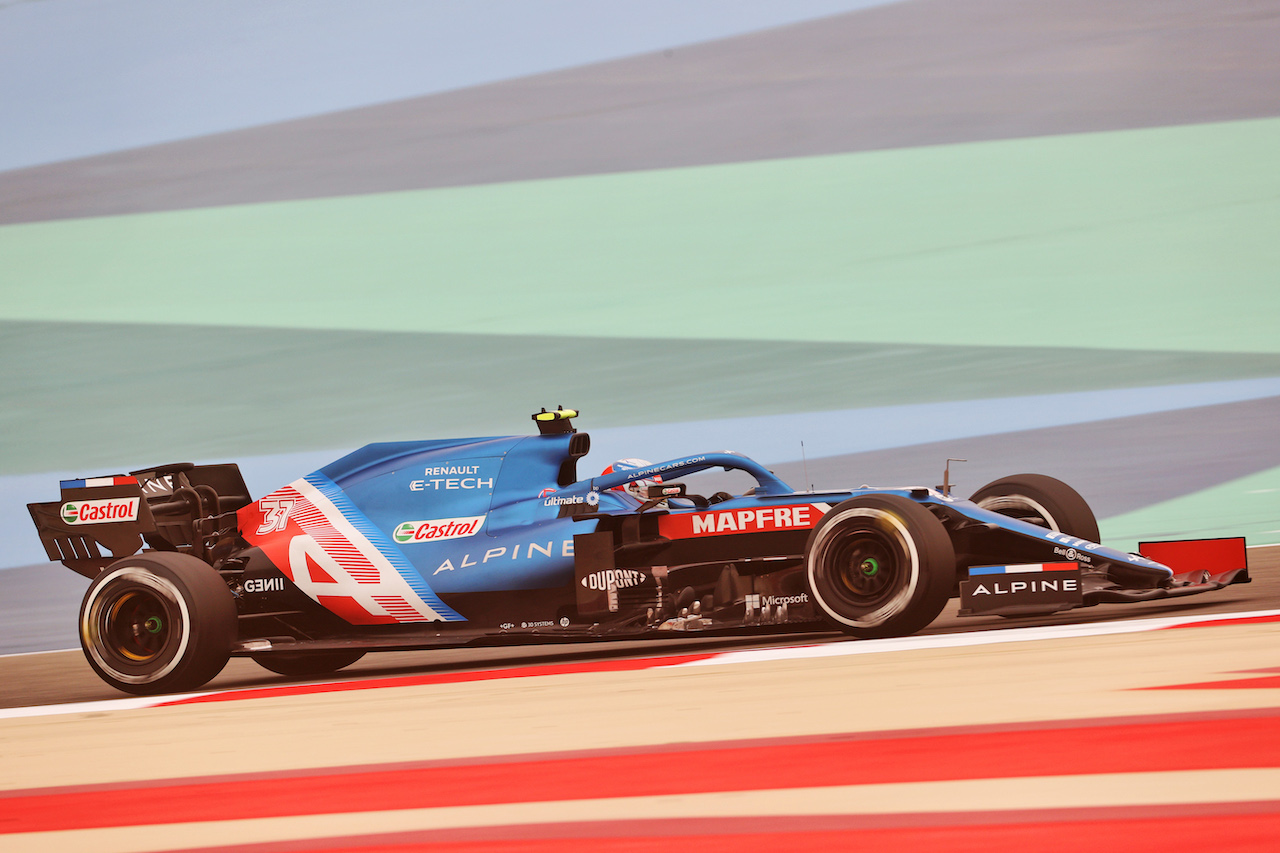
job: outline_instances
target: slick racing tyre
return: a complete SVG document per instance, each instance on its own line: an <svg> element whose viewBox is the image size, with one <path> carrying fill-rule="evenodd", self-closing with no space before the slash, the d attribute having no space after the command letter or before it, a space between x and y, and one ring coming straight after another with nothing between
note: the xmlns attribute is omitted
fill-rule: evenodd
<svg viewBox="0 0 1280 853"><path fill-rule="evenodd" d="M300 676L321 675L335 672L361 659L366 652L358 650L337 650L333 651L283 653L262 653L251 655L254 661L269 671L286 676Z"/></svg>
<svg viewBox="0 0 1280 853"><path fill-rule="evenodd" d="M956 560L952 544L942 523L924 507L904 497L893 495L870 495L849 499L830 510L810 535L806 551L806 570L810 590L822 615L837 628L855 637L868 638L910 635L931 623L945 606L955 583Z"/></svg>
<svg viewBox="0 0 1280 853"><path fill-rule="evenodd" d="M108 566L90 584L81 607L79 624L82 649L90 665L104 681L123 691L143 695L190 690L200 687L218 674L226 664L237 633L237 613L232 593L217 572L200 560L185 554L154 552L124 558Z"/></svg>
<svg viewBox="0 0 1280 853"><path fill-rule="evenodd" d="M1087 502L1072 488L1062 481L1041 474L1019 474L999 479L980 488L970 497L971 501L986 509L1091 542L1098 542L1100 537L1097 521Z"/></svg>

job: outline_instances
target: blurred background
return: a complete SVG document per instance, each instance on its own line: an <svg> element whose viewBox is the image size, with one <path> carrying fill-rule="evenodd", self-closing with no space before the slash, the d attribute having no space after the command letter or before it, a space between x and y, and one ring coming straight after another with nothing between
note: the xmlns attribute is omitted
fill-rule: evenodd
<svg viewBox="0 0 1280 853"><path fill-rule="evenodd" d="M24 504L57 498L59 477L104 475L172 461L238 461L259 496L369 441L529 433L538 407L578 407L596 448L579 469L590 474L621 457L659 459L728 447L766 462L795 487L939 484L947 457L961 496L1002 475L1036 470L1071 482L1096 508L1106 543L1132 550L1144 538L1246 535L1251 545L1280 542L1280 10L1278 0L611 0L367 0L0 0L0 568L9 650L26 650L55 622L75 645L71 614L85 581L45 560Z"/></svg>

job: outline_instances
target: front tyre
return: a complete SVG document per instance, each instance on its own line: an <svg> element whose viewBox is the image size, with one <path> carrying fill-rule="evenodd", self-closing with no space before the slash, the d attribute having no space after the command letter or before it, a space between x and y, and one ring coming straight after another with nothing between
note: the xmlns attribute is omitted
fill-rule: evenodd
<svg viewBox="0 0 1280 853"><path fill-rule="evenodd" d="M82 649L90 666L105 682L127 693L146 695L197 689L217 675L227 663L237 632L237 612L232 594L220 575L206 563L186 554L153 552L124 558L108 566L91 583L82 602L79 625Z"/></svg>
<svg viewBox="0 0 1280 853"><path fill-rule="evenodd" d="M1019 474L996 480L980 488L969 499L982 508L1091 542L1098 542L1100 538L1099 528L1093 511L1083 497L1065 482L1040 474Z"/></svg>
<svg viewBox="0 0 1280 853"><path fill-rule="evenodd" d="M955 583L956 559L952 543L942 523L925 508L905 497L894 495L867 495L846 500L827 513L811 534L806 551L806 569L810 590L822 615L839 629L855 637L868 638L910 635L931 623L945 606Z"/></svg>

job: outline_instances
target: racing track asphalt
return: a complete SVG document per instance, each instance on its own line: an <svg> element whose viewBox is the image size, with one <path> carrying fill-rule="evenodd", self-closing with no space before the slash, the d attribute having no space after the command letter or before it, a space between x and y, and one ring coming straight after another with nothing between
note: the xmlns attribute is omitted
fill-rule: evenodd
<svg viewBox="0 0 1280 853"><path fill-rule="evenodd" d="M607 853L678 846L718 853L744 849L927 849L1120 853L1135 849L1271 851L1280 823L1280 678L1275 651L1280 611L1249 612L1274 594L1280 556L1272 549L1252 559L1260 583L1229 592L1265 593L1216 603L1245 618L1175 619L1121 619L1121 624L1010 631L681 656L620 661L523 667L512 657L493 657L487 666L517 665L508 678L491 671L308 686L274 679L274 689L190 697L159 706L121 703L0 715L0 836L7 852L91 849L111 853L185 849L224 853L318 850L523 850ZM1109 611L1153 615L1152 607ZM421 674L421 666L386 670Z"/></svg>
<svg viewBox="0 0 1280 853"><path fill-rule="evenodd" d="M683 637L657 641L471 648L373 654L326 680L356 680L413 674L462 671L578 661L819 643L842 642L847 638L835 633L741 637ZM955 600L922 635L1001 630L1039 625L1061 625L1186 615L1225 614L1237 612L1280 609L1280 546L1249 549L1252 583L1183 599L1122 605L1103 605L1047 617L1010 619L998 617L957 617ZM120 698L124 695L106 686L92 673L78 650L0 657L0 708L99 701ZM233 659L223 673L210 684L210 689L234 689L286 683L306 683L308 679L290 679L268 673L247 659ZM75 611L63 614L73 627Z"/></svg>

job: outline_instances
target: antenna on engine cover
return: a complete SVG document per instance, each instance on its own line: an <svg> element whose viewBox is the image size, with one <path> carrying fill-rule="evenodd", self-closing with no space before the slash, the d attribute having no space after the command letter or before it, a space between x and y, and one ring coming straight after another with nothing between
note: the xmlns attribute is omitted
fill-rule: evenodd
<svg viewBox="0 0 1280 853"><path fill-rule="evenodd" d="M951 458L947 458L944 470L944 474L943 483L935 488L943 494L949 496L952 484L949 479L949 467L951 462L967 462L967 459Z"/></svg>

